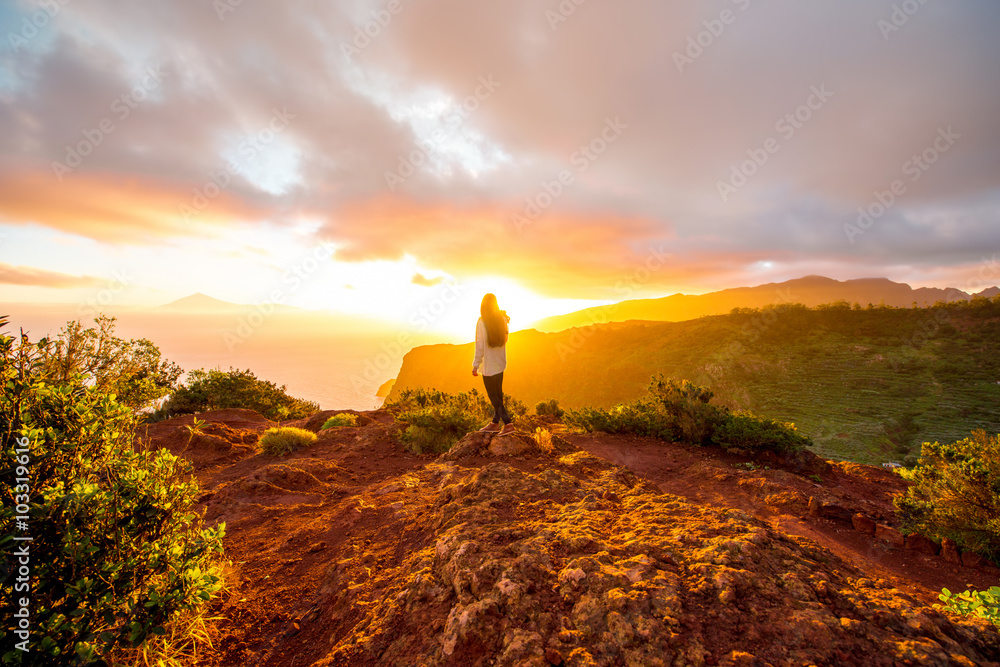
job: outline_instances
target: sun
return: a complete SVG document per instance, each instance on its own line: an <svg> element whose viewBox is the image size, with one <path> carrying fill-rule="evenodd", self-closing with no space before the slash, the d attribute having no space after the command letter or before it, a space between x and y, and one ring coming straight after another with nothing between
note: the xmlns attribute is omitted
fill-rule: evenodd
<svg viewBox="0 0 1000 667"><path fill-rule="evenodd" d="M487 293L494 293L500 309L506 311L510 319L509 327L511 331L529 328L540 319L595 305L598 302L569 299L555 299L541 295L524 286L516 280L505 276L478 276L456 282L457 296L454 303L450 305L430 324L429 328L446 335L454 342L468 342L474 340L476 323L479 317L482 298Z"/></svg>

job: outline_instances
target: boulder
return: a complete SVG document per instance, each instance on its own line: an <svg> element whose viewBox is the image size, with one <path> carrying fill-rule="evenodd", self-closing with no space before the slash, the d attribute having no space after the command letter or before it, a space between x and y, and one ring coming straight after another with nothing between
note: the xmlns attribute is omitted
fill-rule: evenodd
<svg viewBox="0 0 1000 667"><path fill-rule="evenodd" d="M964 552L961 557L962 563L965 567L980 568L988 564L987 560L981 556L972 552Z"/></svg>
<svg viewBox="0 0 1000 667"><path fill-rule="evenodd" d="M850 510L844 507L834 504L826 504L814 497L811 497L809 503L809 512L810 516L817 517L846 522L851 522L854 513Z"/></svg>
<svg viewBox="0 0 1000 667"><path fill-rule="evenodd" d="M941 551L941 547L937 543L923 535L916 533L905 536L905 549L911 550L930 555L936 555Z"/></svg>
<svg viewBox="0 0 1000 667"><path fill-rule="evenodd" d="M537 445L531 437L520 433L514 433L500 437L494 437L490 442L486 451L491 455L496 456L515 456L528 453L538 449Z"/></svg>
<svg viewBox="0 0 1000 667"><path fill-rule="evenodd" d="M941 546L941 550L940 554L941 558L948 562L956 564L962 564L962 560L960 552L956 543L952 540L948 538L943 538Z"/></svg>
<svg viewBox="0 0 1000 667"><path fill-rule="evenodd" d="M876 522L862 513L856 513L851 517L852 524L856 531L871 536L875 536L876 526Z"/></svg>
<svg viewBox="0 0 1000 667"><path fill-rule="evenodd" d="M903 534L898 530L894 528L880 524L876 524L874 536L877 539L885 542L896 548L903 548L905 542Z"/></svg>

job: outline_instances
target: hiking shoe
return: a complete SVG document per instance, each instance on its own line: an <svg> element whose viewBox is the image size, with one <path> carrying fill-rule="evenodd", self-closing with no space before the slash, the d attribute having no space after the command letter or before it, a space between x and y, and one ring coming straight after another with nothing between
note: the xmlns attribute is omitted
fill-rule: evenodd
<svg viewBox="0 0 1000 667"><path fill-rule="evenodd" d="M502 429L500 430L499 435L507 435L515 432L516 429L512 423L509 423L504 425Z"/></svg>
<svg viewBox="0 0 1000 667"><path fill-rule="evenodd" d="M478 430L481 432L497 432L501 430L500 424L492 422Z"/></svg>

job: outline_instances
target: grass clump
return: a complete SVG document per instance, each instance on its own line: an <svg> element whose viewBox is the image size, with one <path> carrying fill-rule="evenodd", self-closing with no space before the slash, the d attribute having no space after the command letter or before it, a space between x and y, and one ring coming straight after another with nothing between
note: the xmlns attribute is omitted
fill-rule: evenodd
<svg viewBox="0 0 1000 667"><path fill-rule="evenodd" d="M428 389L406 389L401 392L398 399L386 405L396 421L407 425L400 438L412 453L440 453L446 451L467 433L477 429L493 417L493 408L487 399L475 390L453 394ZM504 404L513 418L523 417L528 410L522 402L504 394Z"/></svg>
<svg viewBox="0 0 1000 667"><path fill-rule="evenodd" d="M351 413L341 413L332 416L325 421L320 430L343 426L352 427L357 426L357 416Z"/></svg>
<svg viewBox="0 0 1000 667"><path fill-rule="evenodd" d="M262 452L272 456L280 456L312 444L317 438L316 434L308 430L292 427L279 427L266 430L260 437L258 443Z"/></svg>
<svg viewBox="0 0 1000 667"><path fill-rule="evenodd" d="M1000 435L991 436L982 430L976 430L968 437L950 444L923 443L917 466L903 475L913 482L904 495L895 499L894 503L901 517L904 530L920 533L935 539L951 538L964 550L972 551L994 562L1000 562Z"/></svg>
<svg viewBox="0 0 1000 667"><path fill-rule="evenodd" d="M780 452L798 451L811 444L810 440L797 432L794 425L745 412L731 412L723 406L717 406L710 403L714 395L712 391L685 380L669 379L657 374L652 379L645 397L607 409L586 408L567 411L565 422L585 430L646 435L672 441L682 441L702 445L716 445L728 450L770 450Z"/></svg>

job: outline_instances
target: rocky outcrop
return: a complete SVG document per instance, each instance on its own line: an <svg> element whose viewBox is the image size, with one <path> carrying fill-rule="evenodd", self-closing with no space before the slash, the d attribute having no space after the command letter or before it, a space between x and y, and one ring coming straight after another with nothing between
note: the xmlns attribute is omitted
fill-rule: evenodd
<svg viewBox="0 0 1000 667"><path fill-rule="evenodd" d="M252 448L258 434L271 423L241 415L232 423L215 422L192 440L184 456L209 456L223 439L231 447L229 463L201 469L207 521L226 521L231 594L221 605L223 637L199 664L223 667L252 664L270 667L412 665L739 665L864 664L991 665L1000 659L1000 635L985 622L951 618L808 539L789 535L742 510L713 507L663 492L656 485L545 430L504 436L473 432L437 459L410 455L398 444L398 430L384 413L373 412L368 426L338 429L290 456L234 455L235 448ZM778 470L762 481L738 471L718 483L750 491L762 506L804 509L805 495L781 489L802 479ZM859 522L858 516L882 527L855 507L859 502L810 481L818 519ZM184 445L185 423L163 423L153 444ZM688 476L695 487L706 482L703 471L679 467L671 474ZM768 501L788 493L790 502Z"/></svg>
<svg viewBox="0 0 1000 667"><path fill-rule="evenodd" d="M335 607L360 610L351 633L340 638L319 665L425 664L432 665L578 665L769 664L986 664L1000 657L1000 637L980 625L955 622L822 550L782 535L743 512L711 510L650 489L625 470L611 466L592 478L576 476L582 464L572 455L534 474L498 462L466 469L444 459L415 474L420 483L400 490L404 509L384 528L390 534L404 527L427 531L424 543L394 571L371 572L368 587L351 588L357 574L343 561L332 570L325 587L339 591Z"/></svg>

